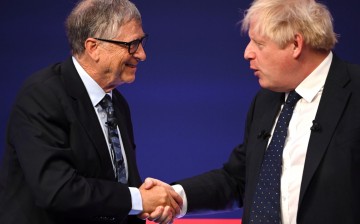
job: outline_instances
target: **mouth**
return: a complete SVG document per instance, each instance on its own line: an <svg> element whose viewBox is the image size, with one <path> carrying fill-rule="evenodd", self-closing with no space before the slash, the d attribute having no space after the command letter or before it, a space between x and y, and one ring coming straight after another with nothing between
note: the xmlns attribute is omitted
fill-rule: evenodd
<svg viewBox="0 0 360 224"><path fill-rule="evenodd" d="M254 67L250 67L251 71L252 69L254 73L256 76L259 71L258 69Z"/></svg>
<svg viewBox="0 0 360 224"><path fill-rule="evenodd" d="M138 65L134 64L127 63L126 66L131 68L135 69L138 67L136 66Z"/></svg>

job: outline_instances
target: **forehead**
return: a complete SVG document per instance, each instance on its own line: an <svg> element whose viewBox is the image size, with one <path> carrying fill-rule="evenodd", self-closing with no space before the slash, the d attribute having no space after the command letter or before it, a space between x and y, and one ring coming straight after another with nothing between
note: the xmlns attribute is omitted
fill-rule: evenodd
<svg viewBox="0 0 360 224"><path fill-rule="evenodd" d="M142 22L134 19L122 25L119 29L117 37L128 40L131 40L139 38L143 36L144 36L144 32L142 28Z"/></svg>
<svg viewBox="0 0 360 224"><path fill-rule="evenodd" d="M249 35L250 39L254 39L260 41L260 40L263 41L269 41L269 38L259 32L259 29L254 25L250 25L249 28L248 33L248 37Z"/></svg>
<svg viewBox="0 0 360 224"><path fill-rule="evenodd" d="M256 18L252 18L250 21L248 29L248 34L250 37L255 36L259 36L258 32L259 30Z"/></svg>

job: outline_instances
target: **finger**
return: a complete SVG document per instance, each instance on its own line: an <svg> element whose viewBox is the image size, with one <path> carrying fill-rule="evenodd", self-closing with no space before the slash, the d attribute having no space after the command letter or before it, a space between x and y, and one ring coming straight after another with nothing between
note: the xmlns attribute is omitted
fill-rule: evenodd
<svg viewBox="0 0 360 224"><path fill-rule="evenodd" d="M180 207L182 207L183 203L183 200L181 196L173 190L171 191L170 192L171 197L175 200Z"/></svg>
<svg viewBox="0 0 360 224"><path fill-rule="evenodd" d="M172 222L174 215L174 211L175 213L174 208L173 210L170 206L166 206L164 210L163 214L161 218L162 220L161 224L167 224L171 222Z"/></svg>
<svg viewBox="0 0 360 224"><path fill-rule="evenodd" d="M164 211L164 207L163 206L160 206L156 207L155 211L154 211L148 216L148 220L153 221L157 223L158 223L157 219L159 219Z"/></svg>
<svg viewBox="0 0 360 224"><path fill-rule="evenodd" d="M177 202L171 197L170 198L170 205L174 210L175 214L173 215L175 216L180 214L181 209Z"/></svg>
<svg viewBox="0 0 360 224"><path fill-rule="evenodd" d="M160 223L161 224L167 223L172 219L174 211L170 206L165 206L164 210L160 217L157 220L156 218L156 222Z"/></svg>
<svg viewBox="0 0 360 224"><path fill-rule="evenodd" d="M138 216L139 219L145 220L149 217L149 213L140 213Z"/></svg>
<svg viewBox="0 0 360 224"><path fill-rule="evenodd" d="M183 203L183 200L180 195L175 192L176 191L171 191L170 194L172 198L175 202L177 204L173 204L172 202L173 209L174 208L176 213L175 216L176 216L180 214Z"/></svg>

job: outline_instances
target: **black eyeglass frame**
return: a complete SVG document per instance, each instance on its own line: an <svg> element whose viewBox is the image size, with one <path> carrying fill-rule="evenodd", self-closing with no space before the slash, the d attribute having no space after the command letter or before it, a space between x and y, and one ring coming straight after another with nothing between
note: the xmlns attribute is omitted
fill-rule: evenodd
<svg viewBox="0 0 360 224"><path fill-rule="evenodd" d="M140 44L144 47L146 41L149 35L147 34L144 35L144 36L138 39L132 40L134 41L126 42L120 41L108 39L98 38L93 38L97 40L98 40L115 44L125 46L129 49L128 50L129 54L133 54L137 51ZM135 46L137 46L132 50L131 51L131 46L133 45L136 44Z"/></svg>

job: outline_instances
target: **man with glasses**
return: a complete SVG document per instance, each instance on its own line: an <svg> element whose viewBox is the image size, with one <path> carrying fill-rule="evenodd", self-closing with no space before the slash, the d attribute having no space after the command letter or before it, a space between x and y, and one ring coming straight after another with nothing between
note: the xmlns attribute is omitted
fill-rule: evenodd
<svg viewBox="0 0 360 224"><path fill-rule="evenodd" d="M147 37L142 28L141 16L135 5L127 0L81 0L68 17L66 23L67 33L73 56L61 63L53 65L34 74L25 82L18 95L9 120L5 155L0 176L0 224L15 224L31 223L41 224L70 223L142 223L146 222L136 217L139 213L156 211L164 212L164 216L158 220L167 223L179 212L180 197L173 191L160 186L147 190L143 187L137 167L135 155L135 146L129 108L127 103L116 87L122 84L134 82L138 64L146 59L144 45Z"/></svg>

